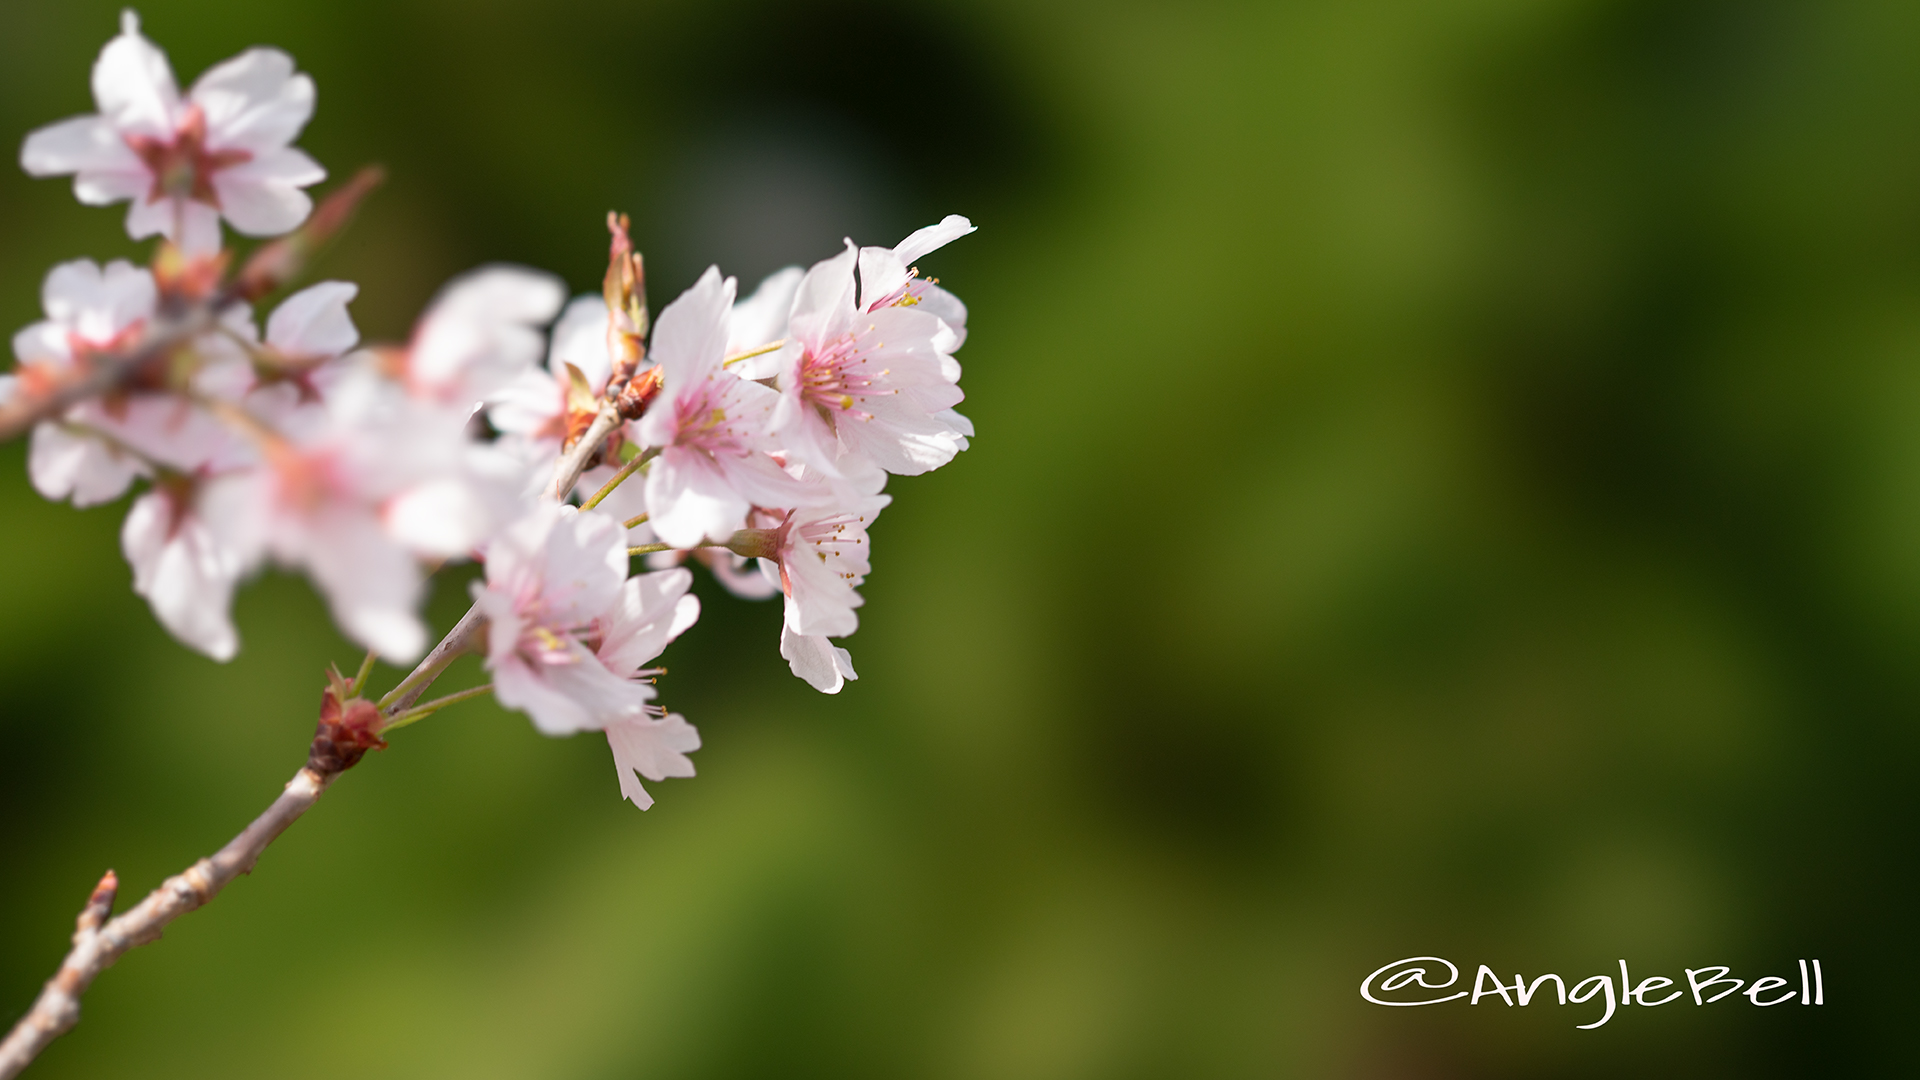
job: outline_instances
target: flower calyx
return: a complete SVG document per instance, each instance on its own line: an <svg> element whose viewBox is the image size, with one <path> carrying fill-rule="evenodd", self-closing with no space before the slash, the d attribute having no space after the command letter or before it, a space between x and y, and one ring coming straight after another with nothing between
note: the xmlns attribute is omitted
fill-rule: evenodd
<svg viewBox="0 0 1920 1080"><path fill-rule="evenodd" d="M784 529L761 529L749 528L736 531L723 546L735 554L745 558L762 558L778 561Z"/></svg>
<svg viewBox="0 0 1920 1080"><path fill-rule="evenodd" d="M371 749L384 749L388 745L380 735L386 720L374 703L357 695L355 686L336 671L330 669L315 735L310 748L307 768L329 778L351 768Z"/></svg>
<svg viewBox="0 0 1920 1080"><path fill-rule="evenodd" d="M207 254L190 254L171 242L163 239L156 250L151 267L161 307L178 311L211 299L224 281L232 253L225 249Z"/></svg>

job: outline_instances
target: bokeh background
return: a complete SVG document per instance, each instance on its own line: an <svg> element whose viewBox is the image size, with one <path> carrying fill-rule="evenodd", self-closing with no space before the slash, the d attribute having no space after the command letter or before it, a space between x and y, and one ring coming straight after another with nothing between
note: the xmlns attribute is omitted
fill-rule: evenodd
<svg viewBox="0 0 1920 1080"><path fill-rule="evenodd" d="M368 337L395 340L446 277L487 260L525 261L595 287L610 207L633 213L657 309L714 260L744 280L964 212L982 229L922 263L971 304L965 407L981 436L949 469L893 482L854 652L862 680L830 699L793 680L776 654L778 611L703 589L706 618L668 653L667 701L700 726L699 778L663 783L648 814L622 803L602 740L549 740L487 702L422 722L353 772L240 883L104 976L34 1076L912 1078L1891 1076L1915 1071L1915 768L1920 659L1920 7L1894 0L1374 0L1317 2L576 0L151 1L140 10L184 79L251 44L277 43L318 79L321 107L302 144L340 175L377 160L392 178L317 271L363 283L355 313ZM56 966L81 898L108 865L134 897L221 843L267 802L303 758L327 663L355 661L304 581L270 574L240 596L241 658L220 667L172 644L129 590L114 507L75 513L30 491L19 445L0 451L0 995L10 1019ZM1748 978L1822 958L1828 1006L1629 1009L1595 1032L1577 1007L1377 1009L1355 993L1367 971L1415 954L1565 976L1727 963ZM117 23L112 2L15 0L0 10L0 142L90 107L86 71ZM0 170L0 315L24 326L54 260L135 255L115 211L76 206L66 185ZM432 603L441 628L461 610L465 577L451 573Z"/></svg>

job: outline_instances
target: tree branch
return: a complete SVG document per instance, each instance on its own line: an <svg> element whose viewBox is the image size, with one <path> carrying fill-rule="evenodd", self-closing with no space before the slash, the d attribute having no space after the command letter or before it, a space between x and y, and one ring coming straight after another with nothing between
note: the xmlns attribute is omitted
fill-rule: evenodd
<svg viewBox="0 0 1920 1080"><path fill-rule="evenodd" d="M234 878L251 870L266 847L316 801L340 773L321 771L310 759L269 808L219 851L170 878L135 907L107 922L118 887L117 876L110 869L92 893L77 921L73 947L31 1008L0 1044L0 1080L15 1078L47 1045L78 1023L81 997L97 976L127 951L159 939L165 927L175 919L211 901Z"/></svg>
<svg viewBox="0 0 1920 1080"><path fill-rule="evenodd" d="M614 404L603 404L597 416L578 442L565 452L557 463L551 496L558 501L565 502L580 477L606 437L622 420Z"/></svg>
<svg viewBox="0 0 1920 1080"><path fill-rule="evenodd" d="M93 891L76 924L72 948L33 1006L0 1043L0 1080L12 1080L54 1040L78 1023L81 997L99 974L131 949L156 940L173 920L207 903L238 875L250 872L266 848L317 800L340 774L357 763L367 749L386 745L379 738L383 723L407 711L459 655L480 648L486 623L477 606L471 607L416 668L375 707L364 702L330 715L324 710L306 763L269 808L219 851L170 878L134 908L107 922L118 888L117 876L110 869ZM204 330L205 313L162 330L136 351L89 374L82 383L63 386L31 403L19 399L0 408L0 439L11 435L85 397L112 387L128 374ZM612 404L605 404L587 432L557 463L553 498L564 501L597 449L622 418ZM357 692L369 666L364 664L352 687Z"/></svg>

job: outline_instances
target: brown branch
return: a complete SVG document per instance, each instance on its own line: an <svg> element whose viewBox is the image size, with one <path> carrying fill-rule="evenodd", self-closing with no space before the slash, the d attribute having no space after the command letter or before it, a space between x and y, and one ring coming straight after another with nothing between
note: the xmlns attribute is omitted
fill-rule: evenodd
<svg viewBox="0 0 1920 1080"><path fill-rule="evenodd" d="M601 444L620 422L622 418L614 405L609 403L602 405L592 424L578 441L564 452L556 465L553 488L548 494L557 501L565 502L578 480L598 451Z"/></svg>
<svg viewBox="0 0 1920 1080"><path fill-rule="evenodd" d="M119 883L110 869L94 890L77 921L73 947L32 1007L0 1044L0 1080L13 1080L46 1046L79 1022L80 998L99 974L131 949L155 941L173 920L207 903L239 875L250 872L266 848L317 800L340 774L357 763L366 750L382 744L370 723L370 705L361 710L324 710L306 763L269 807L223 848L164 882L135 907L107 921Z"/></svg>

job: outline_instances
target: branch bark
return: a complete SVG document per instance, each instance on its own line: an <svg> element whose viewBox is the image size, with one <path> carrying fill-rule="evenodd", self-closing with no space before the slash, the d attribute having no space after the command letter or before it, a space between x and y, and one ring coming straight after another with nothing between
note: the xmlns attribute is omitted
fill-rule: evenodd
<svg viewBox="0 0 1920 1080"><path fill-rule="evenodd" d="M299 770L271 806L219 851L168 879L135 907L108 921L118 885L115 873L109 870L92 894L78 919L71 950L30 1009L0 1044L0 1080L14 1079L47 1045L78 1023L81 997L97 976L129 950L156 940L173 920L211 901L229 882L252 869L264 850L320 797L339 773L322 771L311 764Z"/></svg>
<svg viewBox="0 0 1920 1080"><path fill-rule="evenodd" d="M608 403L602 406L594 421L578 442L566 450L556 465L554 484L549 494L555 500L564 502L604 440L621 421L621 417L614 404Z"/></svg>

